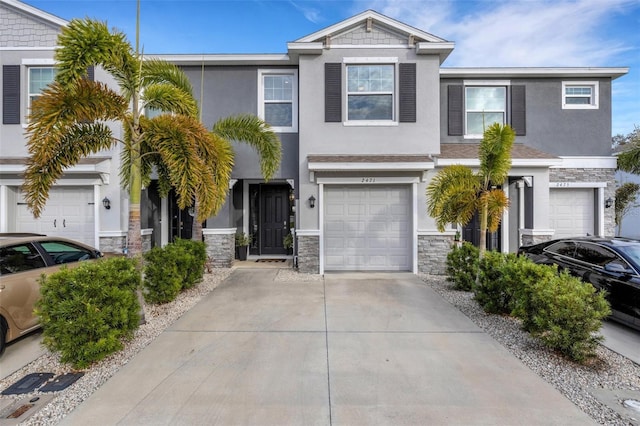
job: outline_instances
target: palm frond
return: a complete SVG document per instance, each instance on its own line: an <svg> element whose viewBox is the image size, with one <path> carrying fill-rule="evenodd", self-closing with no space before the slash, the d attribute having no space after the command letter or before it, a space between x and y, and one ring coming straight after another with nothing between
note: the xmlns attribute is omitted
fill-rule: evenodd
<svg viewBox="0 0 640 426"><path fill-rule="evenodd" d="M32 102L28 131L36 138L43 137L56 129L62 129L66 126L70 126L78 122L105 121L122 119L127 110L127 101L117 93L101 83L80 79L64 86L56 82L47 87L38 98Z"/></svg>
<svg viewBox="0 0 640 426"><path fill-rule="evenodd" d="M507 177L511 166L511 151L515 138L515 133L511 127L507 125L502 125L498 123L494 123L486 129L480 142L479 152L480 166L479 173L488 185L493 184L501 185Z"/></svg>
<svg viewBox="0 0 640 426"><path fill-rule="evenodd" d="M618 169L627 172L635 174L640 174L640 141L635 141L629 148L619 154L617 158L617 165Z"/></svg>
<svg viewBox="0 0 640 426"><path fill-rule="evenodd" d="M139 72L138 62L134 55L130 44L123 33L117 31L111 32L106 23L90 19L73 19L67 26L63 27L58 39L58 48L55 54L59 70L56 76L56 81L66 84L84 77L89 66L100 65L117 79L123 89L127 89L133 94L137 80L136 76Z"/></svg>
<svg viewBox="0 0 640 426"><path fill-rule="evenodd" d="M211 174L204 183L206 187L204 189L210 191L207 198L198 198L199 202L198 220L205 220L208 216L217 214L224 204L227 195L234 162L234 151L229 141L210 132L210 144L208 144L207 161L207 169Z"/></svg>
<svg viewBox="0 0 640 426"><path fill-rule="evenodd" d="M487 203L488 223L488 230L491 232L496 232L500 223L504 212L509 206L509 200L505 192L501 189L494 189L484 193L482 201Z"/></svg>
<svg viewBox="0 0 640 426"><path fill-rule="evenodd" d="M145 87L143 98L145 106L165 112L169 112L177 114L188 115L194 117L198 117L198 107L196 102L190 93L184 91L177 87L164 83L155 83Z"/></svg>
<svg viewBox="0 0 640 426"><path fill-rule="evenodd" d="M185 93L192 94L193 90L191 83L183 71L174 64L160 59L146 59L142 66L142 75L143 85L147 87L154 84L167 84L176 88Z"/></svg>
<svg viewBox="0 0 640 426"><path fill-rule="evenodd" d="M427 210L430 216L436 218L436 225L441 232L444 231L446 225L450 223L467 223L471 218L476 209L476 201L478 192L480 188L480 184L477 176L467 167L459 165L453 165L440 170L427 187Z"/></svg>
<svg viewBox="0 0 640 426"><path fill-rule="evenodd" d="M81 158L111 147L117 142L113 139L111 130L104 123L78 123L64 129L63 133L52 131L43 137L31 134L27 143L30 156L27 161L23 187L27 204L35 217L39 217L48 197L50 188L62 175L66 168L77 165Z"/></svg>
<svg viewBox="0 0 640 426"><path fill-rule="evenodd" d="M200 122L188 116L164 114L150 119L144 134L145 140L153 150L159 154L161 161L164 165L176 194L179 208L185 208L193 203L193 199L197 196L198 189L202 188L201 184L207 174L206 161L199 155L198 146L203 143L202 141L208 139L208 132Z"/></svg>
<svg viewBox="0 0 640 426"><path fill-rule="evenodd" d="M237 115L222 119L216 122L213 127L212 132L218 136L228 140L246 143L256 150L260 157L260 164L263 177L267 180L271 179L280 166L282 148L280 140L267 123L253 115Z"/></svg>

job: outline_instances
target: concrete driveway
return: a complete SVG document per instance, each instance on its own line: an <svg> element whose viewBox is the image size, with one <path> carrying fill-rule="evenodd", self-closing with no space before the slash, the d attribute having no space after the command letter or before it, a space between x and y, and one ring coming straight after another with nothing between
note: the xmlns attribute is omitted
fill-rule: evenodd
<svg viewBox="0 0 640 426"><path fill-rule="evenodd" d="M412 274L332 274L317 282L277 282L275 269L236 269L229 278L153 342L65 419L62 424L120 424L124 425L199 424L267 425L474 424L584 425L595 423L551 386L537 376Z"/></svg>

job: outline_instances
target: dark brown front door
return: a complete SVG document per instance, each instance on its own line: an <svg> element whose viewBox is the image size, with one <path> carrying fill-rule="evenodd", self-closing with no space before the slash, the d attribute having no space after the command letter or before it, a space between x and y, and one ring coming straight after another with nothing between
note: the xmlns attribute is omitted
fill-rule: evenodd
<svg viewBox="0 0 640 426"><path fill-rule="evenodd" d="M283 245L283 238L288 231L289 209L289 199L288 201L289 187L286 185L262 185L260 192L260 254L286 254L286 250Z"/></svg>

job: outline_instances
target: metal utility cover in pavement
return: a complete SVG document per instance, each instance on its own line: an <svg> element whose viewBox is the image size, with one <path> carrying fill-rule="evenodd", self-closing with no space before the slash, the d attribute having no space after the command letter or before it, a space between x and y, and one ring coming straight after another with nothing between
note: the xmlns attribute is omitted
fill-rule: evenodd
<svg viewBox="0 0 640 426"><path fill-rule="evenodd" d="M16 425L25 421L44 407L53 399L53 395L39 395L25 398L6 406L0 410L0 425L5 426L11 426Z"/></svg>
<svg viewBox="0 0 640 426"><path fill-rule="evenodd" d="M27 393L35 391L39 387L46 382L51 379L55 375L52 373L31 373L21 379L17 382L13 384L3 391L2 390L2 395L15 395Z"/></svg>
<svg viewBox="0 0 640 426"><path fill-rule="evenodd" d="M53 380L48 383L39 390L42 392L53 392L60 391L66 388L74 383L85 374L81 372L76 373L68 373L61 375L57 377Z"/></svg>

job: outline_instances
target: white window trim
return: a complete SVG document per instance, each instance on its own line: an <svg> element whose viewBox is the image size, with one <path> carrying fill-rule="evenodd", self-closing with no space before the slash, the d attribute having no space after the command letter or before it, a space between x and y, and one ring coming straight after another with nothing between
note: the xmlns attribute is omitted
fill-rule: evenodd
<svg viewBox="0 0 640 426"><path fill-rule="evenodd" d="M507 80L465 80L463 83L463 90L464 130L464 139L482 139L483 134L473 134L467 133L467 118L466 97L466 89L469 87L505 87L505 105L503 111L481 111L484 112L502 112L504 115L504 124L506 124L508 119L507 113L508 107L508 100L509 92L507 87L511 85L511 81Z"/></svg>
<svg viewBox="0 0 640 426"><path fill-rule="evenodd" d="M271 126L272 130L277 133L298 133L298 71L291 69L260 69L258 72L258 115L261 119L265 120L265 114L264 107L265 103L264 94L264 76L271 75L289 75L293 77L292 108L292 124L290 127L278 126Z"/></svg>
<svg viewBox="0 0 640 426"><path fill-rule="evenodd" d="M345 65L343 69L344 75L344 102L345 120L343 123L344 126L398 126L397 114L398 108L398 92L399 88L398 69L398 63L399 61L397 57L346 57L342 59ZM394 65L394 86L392 94L392 118L388 120L349 120L349 104L348 77L347 68L351 65ZM374 93L389 94L386 92L376 92Z"/></svg>
<svg viewBox="0 0 640 426"><path fill-rule="evenodd" d="M562 84L561 100L562 104L562 109L599 109L599 81L563 81ZM566 104L566 89L568 86L573 87L591 87L592 91L592 100L591 104Z"/></svg>

